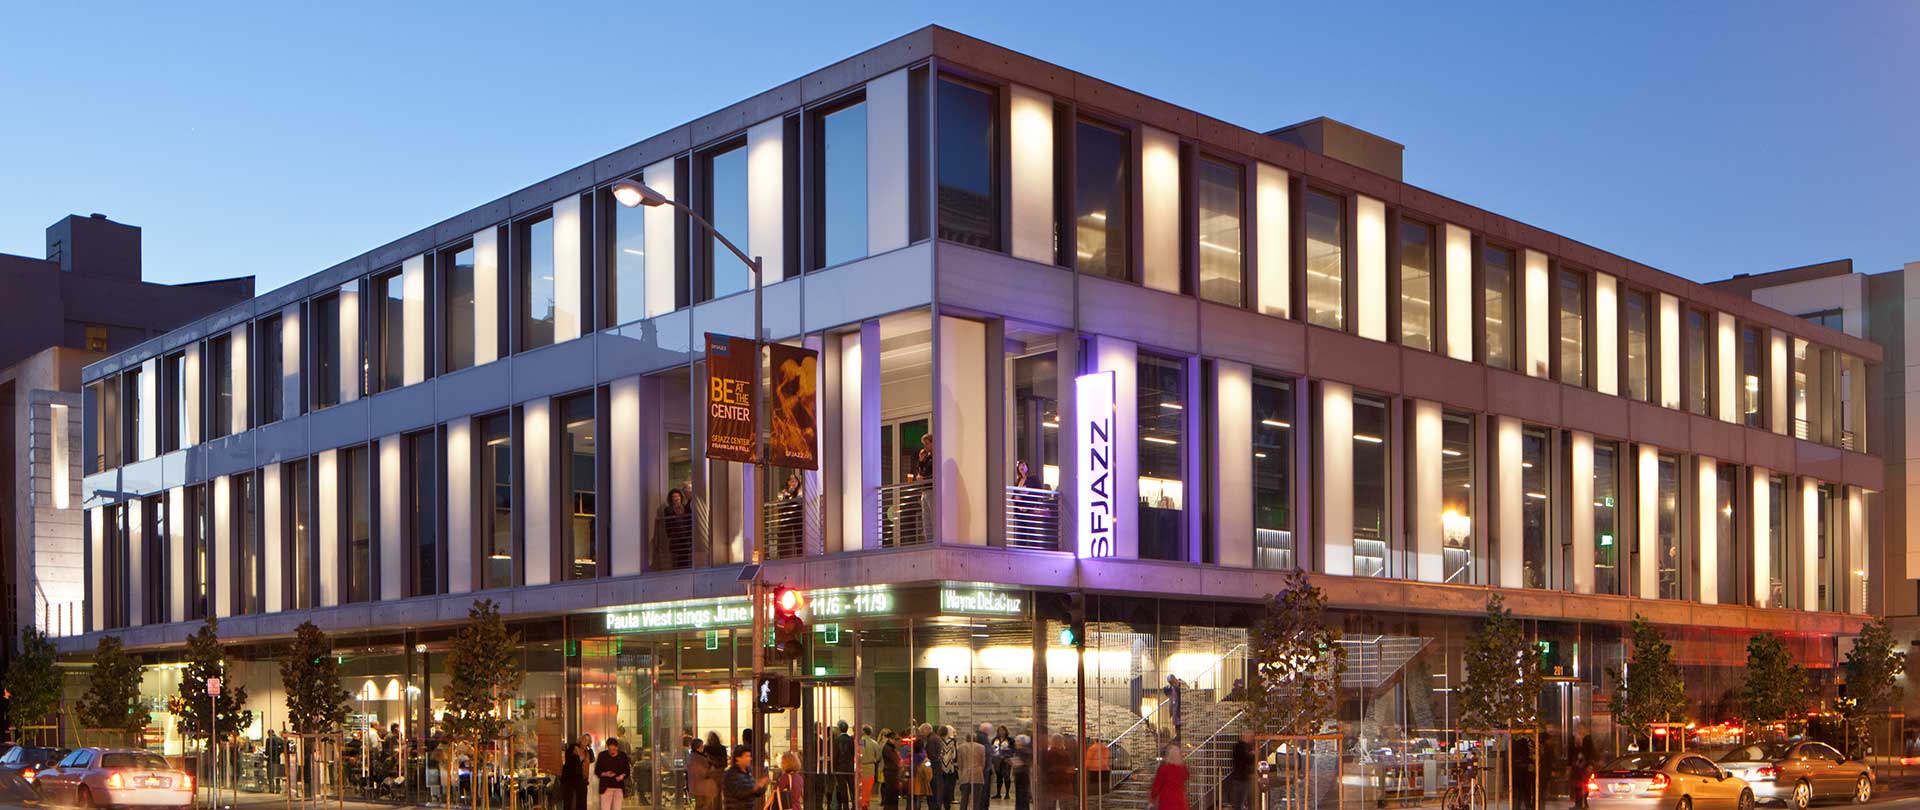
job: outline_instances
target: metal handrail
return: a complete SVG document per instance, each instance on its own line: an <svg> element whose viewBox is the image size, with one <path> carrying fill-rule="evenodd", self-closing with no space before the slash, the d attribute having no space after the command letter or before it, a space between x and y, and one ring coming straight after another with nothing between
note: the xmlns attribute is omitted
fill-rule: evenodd
<svg viewBox="0 0 1920 810"><path fill-rule="evenodd" d="M925 544L932 535L930 523L932 516L933 481L929 478L877 487L880 513L876 516L882 547L891 547Z"/></svg>
<svg viewBox="0 0 1920 810"><path fill-rule="evenodd" d="M1142 716L1107 743L1109 749L1116 747L1130 734L1145 724L1152 718L1159 715L1172 700L1164 699L1157 703L1151 711ZM1214 674L1215 684L1219 683L1218 671L1235 655L1247 647L1247 643L1243 642L1236 645L1221 655L1220 659L1208 670L1204 674Z"/></svg>
<svg viewBox="0 0 1920 810"><path fill-rule="evenodd" d="M693 568L694 558L694 515L690 512L682 515L662 515L658 517L655 542L660 544L655 551L654 570L681 570Z"/></svg>
<svg viewBox="0 0 1920 810"><path fill-rule="evenodd" d="M1057 493L1050 489L1007 485L1005 499L1006 547L1033 550L1059 550L1058 500Z"/></svg>
<svg viewBox="0 0 1920 810"><path fill-rule="evenodd" d="M765 556L770 559L793 558L803 556L805 549L804 537L805 503L801 497L769 501L763 504L763 533L765 540Z"/></svg>

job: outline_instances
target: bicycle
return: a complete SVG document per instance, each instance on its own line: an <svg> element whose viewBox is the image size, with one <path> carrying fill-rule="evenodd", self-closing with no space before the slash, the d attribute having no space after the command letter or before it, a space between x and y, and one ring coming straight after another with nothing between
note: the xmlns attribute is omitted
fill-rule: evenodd
<svg viewBox="0 0 1920 810"><path fill-rule="evenodd" d="M1471 755L1451 768L1453 784L1443 792L1441 810L1484 810L1486 803L1486 795L1479 776L1479 769L1476 761Z"/></svg>

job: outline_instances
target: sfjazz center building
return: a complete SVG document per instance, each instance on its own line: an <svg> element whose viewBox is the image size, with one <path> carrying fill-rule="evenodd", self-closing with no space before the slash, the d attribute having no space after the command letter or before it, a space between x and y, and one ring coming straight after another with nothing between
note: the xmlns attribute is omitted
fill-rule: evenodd
<svg viewBox="0 0 1920 810"><path fill-rule="evenodd" d="M1242 684L1261 600L1302 567L1327 597L1349 654L1338 706L1356 808L1387 789L1438 793L1459 731L1463 642L1498 594L1541 645L1551 676L1540 701L1545 752L1615 735L1611 705L1627 621L1640 614L1664 629L1703 727L1726 714L1753 631L1779 632L1832 696L1835 659L1889 587L1873 563L1886 465L1864 452L1879 345L1404 182L1400 144L1327 118L1267 132L1241 127L941 28L922 29L510 194L86 367L84 632L60 640L85 652L116 634L151 661L145 687L157 706L176 689L183 638L212 618L228 646L229 681L248 686L255 741L285 722L277 656L298 624L311 620L335 636L358 730L398 730L401 744L367 745L353 769L410 776L399 791L430 791L436 766L419 755L434 735L448 639L477 598L493 599L525 641L523 694L514 702L513 767L557 772L563 735L620 736L644 775L628 803L675 800L682 736L750 727L750 621L742 565L758 557L767 577L811 596L803 706L771 721L774 751L795 749L821 770L822 734L835 720L904 730L921 723L1080 733L1114 772L1099 800L1144 807L1144 773L1174 720L1163 684L1184 683L1179 736L1217 748L1245 727ZM812 408L816 470L711 458L709 335L752 336L755 284L763 284L765 338L813 352L811 373L776 375L767 386ZM674 205L623 205L613 188L636 180L708 220L763 265L759 277ZM1070 593L1086 593L1086 666L1062 643ZM148 739L167 751L190 748L163 709ZM368 796L396 790L379 778L351 782Z"/></svg>

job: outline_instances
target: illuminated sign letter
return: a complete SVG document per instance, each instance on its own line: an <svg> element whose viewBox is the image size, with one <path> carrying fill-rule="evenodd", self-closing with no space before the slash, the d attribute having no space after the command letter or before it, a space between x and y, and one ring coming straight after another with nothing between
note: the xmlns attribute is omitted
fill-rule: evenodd
<svg viewBox="0 0 1920 810"><path fill-rule="evenodd" d="M1076 424L1076 507L1079 511L1077 555L1083 558L1113 556L1115 552L1115 535L1117 515L1114 502L1114 482L1115 382L1113 371L1100 371L1076 377L1075 392Z"/></svg>

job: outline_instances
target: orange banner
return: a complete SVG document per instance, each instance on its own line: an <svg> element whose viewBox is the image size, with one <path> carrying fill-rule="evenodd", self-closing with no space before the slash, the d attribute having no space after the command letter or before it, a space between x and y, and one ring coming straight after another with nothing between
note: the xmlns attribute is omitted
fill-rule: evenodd
<svg viewBox="0 0 1920 810"><path fill-rule="evenodd" d="M817 437L817 381L818 351L777 343L769 347L772 393L771 399L769 444L770 460L774 465L797 469L818 470Z"/></svg>
<svg viewBox="0 0 1920 810"><path fill-rule="evenodd" d="M757 364L753 340L709 333L706 337L707 395L707 421L706 456L710 459L751 463L755 457Z"/></svg>

